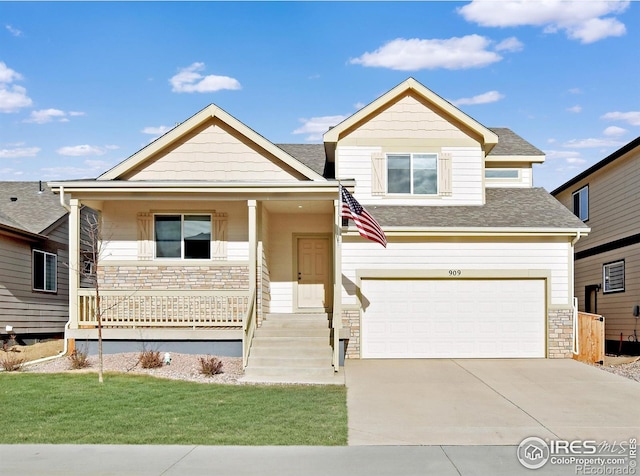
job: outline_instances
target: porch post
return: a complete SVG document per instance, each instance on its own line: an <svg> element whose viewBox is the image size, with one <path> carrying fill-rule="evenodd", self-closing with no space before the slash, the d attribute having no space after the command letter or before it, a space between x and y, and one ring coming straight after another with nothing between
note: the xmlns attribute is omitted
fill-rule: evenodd
<svg viewBox="0 0 640 476"><path fill-rule="evenodd" d="M342 282L341 256L342 252L341 247L341 233L342 227L341 204L341 199L334 200L334 231L333 235L334 239L334 258L333 267L334 271L333 314L332 320L333 336L333 364L335 372L339 370L340 342L340 334L342 326L342 315L341 302L342 298L341 293L342 287L341 280Z"/></svg>
<svg viewBox="0 0 640 476"><path fill-rule="evenodd" d="M248 230L249 252L249 283L250 289L256 288L257 276L257 204L256 200L248 200Z"/></svg>
<svg viewBox="0 0 640 476"><path fill-rule="evenodd" d="M69 328L78 329L78 289L80 286L80 281L79 276L81 267L80 258L80 200L71 198L70 203L69 226L69 274L68 278L69 284Z"/></svg>

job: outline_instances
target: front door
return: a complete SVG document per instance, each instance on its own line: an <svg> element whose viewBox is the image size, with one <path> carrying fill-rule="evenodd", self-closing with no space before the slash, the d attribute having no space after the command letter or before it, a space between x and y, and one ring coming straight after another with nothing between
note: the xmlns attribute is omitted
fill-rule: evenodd
<svg viewBox="0 0 640 476"><path fill-rule="evenodd" d="M297 308L301 310L327 310L331 307L332 291L331 241L330 237L315 236L317 237L297 237Z"/></svg>

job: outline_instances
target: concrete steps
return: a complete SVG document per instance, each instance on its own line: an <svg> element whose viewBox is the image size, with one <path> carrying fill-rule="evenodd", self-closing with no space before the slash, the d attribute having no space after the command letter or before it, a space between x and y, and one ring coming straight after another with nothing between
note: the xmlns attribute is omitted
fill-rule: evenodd
<svg viewBox="0 0 640 476"><path fill-rule="evenodd" d="M242 381L249 382L326 384L344 384L343 374L336 374L332 365L332 349L330 343L330 334L328 314L267 314L260 328L256 329L249 356L248 364Z"/></svg>

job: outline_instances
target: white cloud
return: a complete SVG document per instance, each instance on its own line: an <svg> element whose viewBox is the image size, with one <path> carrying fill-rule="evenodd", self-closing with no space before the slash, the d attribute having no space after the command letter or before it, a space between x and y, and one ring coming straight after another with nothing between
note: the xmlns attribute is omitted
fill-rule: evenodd
<svg viewBox="0 0 640 476"><path fill-rule="evenodd" d="M582 106L578 105L576 105L569 108L567 108L567 111L575 113L579 113L582 112Z"/></svg>
<svg viewBox="0 0 640 476"><path fill-rule="evenodd" d="M146 127L141 131L142 133L156 136L160 136L172 129L171 127L162 125L161 126L155 127Z"/></svg>
<svg viewBox="0 0 640 476"><path fill-rule="evenodd" d="M495 51L500 51L515 52L522 51L524 47L523 43L518 40L518 39L514 37L510 37L498 43L495 47Z"/></svg>
<svg viewBox="0 0 640 476"><path fill-rule="evenodd" d="M309 119L299 119L304 125L293 131L293 134L309 134L305 139L310 141L317 140L321 140L324 133L328 131L330 127L337 125L348 117L348 115L336 115L332 116L313 117Z"/></svg>
<svg viewBox="0 0 640 476"><path fill-rule="evenodd" d="M473 34L462 37L455 37L448 39L407 39L399 38L391 41L374 51L365 53L359 57L350 60L350 64L359 64L366 67L381 67L404 71L412 71L441 68L453 70L483 67L502 60L502 56L488 49L492 42L485 37Z"/></svg>
<svg viewBox="0 0 640 476"><path fill-rule="evenodd" d="M615 126L611 126L606 128L603 132L604 135L610 137L616 137L621 136L629 132L625 129L620 127Z"/></svg>
<svg viewBox="0 0 640 476"><path fill-rule="evenodd" d="M62 118L66 116L66 114L64 111L57 109L44 109L42 110L32 111L29 118L23 122L42 124L50 122L54 120L54 118Z"/></svg>
<svg viewBox="0 0 640 476"><path fill-rule="evenodd" d="M41 149L37 147L17 147L10 149L0 149L0 158L18 158L35 157Z"/></svg>
<svg viewBox="0 0 640 476"><path fill-rule="evenodd" d="M640 111L629 111L627 112L610 112L603 115L601 119L627 122L628 124L636 126L640 126Z"/></svg>
<svg viewBox="0 0 640 476"><path fill-rule="evenodd" d="M7 113L17 112L21 108L31 106L32 101L27 95L26 90L24 87L17 85L10 85L15 81L22 79L22 75L8 67L4 62L0 62L0 112Z"/></svg>
<svg viewBox="0 0 640 476"><path fill-rule="evenodd" d="M84 116L86 115L85 112L77 111L70 111L68 112L69 116Z"/></svg>
<svg viewBox="0 0 640 476"><path fill-rule="evenodd" d="M116 145L107 145L106 144L105 149L110 150L116 150L120 149L120 146Z"/></svg>
<svg viewBox="0 0 640 476"><path fill-rule="evenodd" d="M11 25L7 24L8 25L5 25L6 30L9 31L10 34L16 37L18 37L22 36L22 31L16 28Z"/></svg>
<svg viewBox="0 0 640 476"><path fill-rule="evenodd" d="M173 92L184 93L198 92L200 93L213 92L221 90L237 90L241 89L241 85L236 79L226 76L209 75L204 76L198 72L205 69L204 63L197 62L185 68L181 68L177 74L170 78L169 82L171 83Z"/></svg>
<svg viewBox="0 0 640 476"><path fill-rule="evenodd" d="M80 157L81 156L91 156L102 155L106 152L102 147L88 145L84 144L86 145L67 146L60 148L56 151L59 155L68 156Z"/></svg>
<svg viewBox="0 0 640 476"><path fill-rule="evenodd" d="M497 91L494 90L478 95L468 98L462 98L452 101L452 104L457 105L471 105L484 104L496 102L504 98L505 96Z"/></svg>
<svg viewBox="0 0 640 476"><path fill-rule="evenodd" d="M585 139L574 139L566 142L561 146L568 148L594 148L603 147L607 148L612 147L618 147L622 145L619 141L609 139L597 138L589 138Z"/></svg>
<svg viewBox="0 0 640 476"><path fill-rule="evenodd" d="M582 94L582 90L579 88L572 88L567 91L571 94Z"/></svg>
<svg viewBox="0 0 640 476"><path fill-rule="evenodd" d="M512 27L528 25L542 27L545 33L554 33L558 31L564 31L568 38L577 40L585 44L594 42L612 36L620 36L626 33L625 25L613 17L624 12L631 3L627 0L549 0L541 1L519 0L508 0L491 2L482 0L475 0L462 7L458 8L458 12L467 20L486 27Z"/></svg>

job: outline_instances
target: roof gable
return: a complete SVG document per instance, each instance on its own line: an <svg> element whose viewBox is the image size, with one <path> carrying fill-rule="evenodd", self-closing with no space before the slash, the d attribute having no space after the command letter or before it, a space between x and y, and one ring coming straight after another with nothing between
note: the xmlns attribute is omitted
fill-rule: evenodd
<svg viewBox="0 0 640 476"><path fill-rule="evenodd" d="M498 136L493 132L464 113L450 103L431 91L413 78L409 78L325 133L324 138L325 143L336 143L342 138L347 136L360 125L368 121L391 105L409 96L420 102L458 128L464 131L478 141L487 154L498 142Z"/></svg>
<svg viewBox="0 0 640 476"><path fill-rule="evenodd" d="M324 180L322 176L261 136L251 129L215 105L210 105L99 177L98 180L188 180L233 181L243 179L254 174L262 180L283 180L287 181L308 180Z"/></svg>

